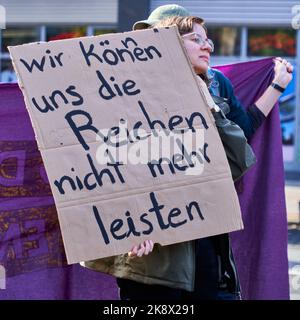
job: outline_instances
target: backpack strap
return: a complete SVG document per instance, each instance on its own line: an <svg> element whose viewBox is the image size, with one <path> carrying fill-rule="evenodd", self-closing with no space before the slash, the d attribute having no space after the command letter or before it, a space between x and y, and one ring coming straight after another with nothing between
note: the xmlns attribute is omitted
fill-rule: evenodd
<svg viewBox="0 0 300 320"><path fill-rule="evenodd" d="M215 105L216 103L225 115L229 113L230 111L230 105L229 107L227 100L228 102L228 99L218 96L217 96L213 94L211 94L212 97L215 103Z"/></svg>
<svg viewBox="0 0 300 320"><path fill-rule="evenodd" d="M212 95L216 96L220 96L219 85L219 83L215 75L215 71L212 68L208 68L207 75L208 78L210 82L209 90Z"/></svg>

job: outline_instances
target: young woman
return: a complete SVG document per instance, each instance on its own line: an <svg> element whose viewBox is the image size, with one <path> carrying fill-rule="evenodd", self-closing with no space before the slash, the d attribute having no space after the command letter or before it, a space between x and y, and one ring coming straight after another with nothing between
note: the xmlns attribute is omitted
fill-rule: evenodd
<svg viewBox="0 0 300 320"><path fill-rule="evenodd" d="M158 243L154 246L153 241L148 240L132 248L131 252L127 254L88 262L85 266L115 275L120 289L120 297L124 300L133 300L166 299L178 300L187 299L191 301L214 299L240 299L240 288L237 274L229 242L228 234L215 236L162 247ZM230 107L227 117L238 124L244 131L248 138L252 136L277 101L281 93L291 80L293 68L286 60L277 59L275 63L273 84L269 86L262 96L246 112L234 95L231 83L221 72L215 72L214 76L219 85L219 94L226 99ZM207 38L204 22L201 18L191 16L177 17L168 18L156 23L155 27L177 26L188 56L196 74L198 75L210 85L208 74L210 55L214 48L212 41Z"/></svg>

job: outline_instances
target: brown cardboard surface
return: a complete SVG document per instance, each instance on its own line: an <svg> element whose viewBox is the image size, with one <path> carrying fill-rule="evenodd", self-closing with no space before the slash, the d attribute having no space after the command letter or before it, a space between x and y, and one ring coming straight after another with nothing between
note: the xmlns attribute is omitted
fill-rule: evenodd
<svg viewBox="0 0 300 320"><path fill-rule="evenodd" d="M164 245L241 229L242 223L239 205L224 151L209 109L213 103L202 80L198 80L192 70L176 29L149 30L24 45L9 48L47 172L57 208L68 261L72 263L114 255L129 251L133 245L149 238ZM204 167L202 174L187 175L190 166L162 165L160 173L156 166L155 176L147 164L108 165L97 162L97 153L103 140L96 135L96 131L113 128L119 125L121 119L127 122L128 130L138 127L151 134L151 122L157 120L169 127L181 118L175 128L186 128L191 132L198 129L204 133L203 140L195 148ZM73 121L75 127L86 126L86 130L81 130L79 136L71 125ZM40 65L30 71L33 59ZM103 77L110 87L103 87ZM126 141L129 148L135 144ZM127 87L126 94L121 86Z"/></svg>

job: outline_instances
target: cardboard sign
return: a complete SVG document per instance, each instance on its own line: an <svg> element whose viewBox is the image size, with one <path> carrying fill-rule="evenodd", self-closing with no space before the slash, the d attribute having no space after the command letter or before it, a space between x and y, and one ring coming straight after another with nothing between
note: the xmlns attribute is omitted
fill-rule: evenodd
<svg viewBox="0 0 300 320"><path fill-rule="evenodd" d="M226 157L209 108L212 102L205 85L193 72L176 28L168 28L81 38L43 43L34 43L9 48L48 175L58 212L68 263L74 263L128 252L135 245L149 238L163 245L234 231L243 228L239 205Z"/></svg>

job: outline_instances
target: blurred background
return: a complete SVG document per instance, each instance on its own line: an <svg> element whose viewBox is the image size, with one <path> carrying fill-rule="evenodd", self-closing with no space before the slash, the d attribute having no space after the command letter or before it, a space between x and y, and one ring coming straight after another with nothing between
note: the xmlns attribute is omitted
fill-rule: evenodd
<svg viewBox="0 0 300 320"><path fill-rule="evenodd" d="M16 78L11 62L7 47L30 42L47 41L117 32L130 31L133 23L138 20L146 19L151 11L161 5L175 3L186 7L191 14L204 18L208 27L208 37L214 41L216 49L211 60L211 66L216 65L253 60L269 56L279 56L287 59L295 66L294 78L280 99L280 113L286 182L286 193L289 234L289 257L290 265L291 299L300 299L300 124L300 2L285 0L212 0L208 1L200 0L195 1L183 0L179 1L153 0L53 0L0 0L0 5L6 10L6 29L0 29L0 82L15 82Z"/></svg>

